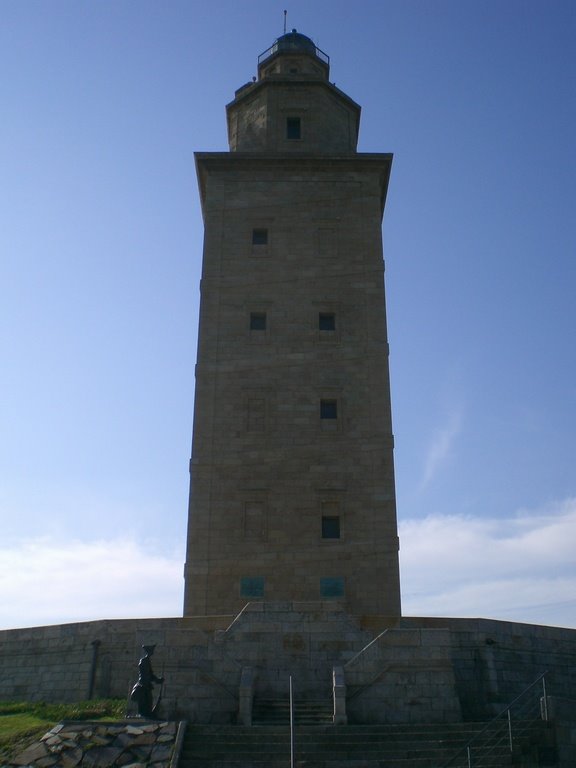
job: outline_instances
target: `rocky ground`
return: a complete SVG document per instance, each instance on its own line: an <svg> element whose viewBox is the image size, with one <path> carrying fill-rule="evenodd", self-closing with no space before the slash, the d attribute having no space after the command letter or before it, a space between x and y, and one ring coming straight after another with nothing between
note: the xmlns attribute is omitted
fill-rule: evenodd
<svg viewBox="0 0 576 768"><path fill-rule="evenodd" d="M35 742L3 764L2 768L96 768L169 768L176 740L178 724L174 722L139 720L135 719L118 722L61 722L45 734L40 740Z"/></svg>

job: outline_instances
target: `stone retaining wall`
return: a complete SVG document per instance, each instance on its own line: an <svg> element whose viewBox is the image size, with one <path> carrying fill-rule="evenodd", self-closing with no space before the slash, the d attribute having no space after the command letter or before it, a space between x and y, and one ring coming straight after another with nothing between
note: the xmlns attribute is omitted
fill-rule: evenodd
<svg viewBox="0 0 576 768"><path fill-rule="evenodd" d="M543 673L547 673L546 678L548 694L571 699L576 689L576 630L570 629L484 619L426 618L415 617L401 619L401 626L408 628L447 628L450 632L450 653L464 719L479 720L492 717L522 692Z"/></svg>
<svg viewBox="0 0 576 768"><path fill-rule="evenodd" d="M156 674L166 676L161 715L170 719L179 719L177 698L181 698L181 683L186 680L193 689L196 700L200 701L208 719L219 717L230 723L236 704L214 680L209 681L200 668L203 664L206 672L219 665L212 659L207 659L213 646L212 639L215 629L226 628L234 617L215 617L208 622L204 619L109 620L0 631L0 700L18 700L60 702L73 702L93 698L119 698L127 700L127 714L135 714L128 700L129 691L139 675L137 667L142 644L158 644L153 663Z"/></svg>
<svg viewBox="0 0 576 768"><path fill-rule="evenodd" d="M390 718L412 720L417 710L421 722L454 720L459 706L464 720L490 718L544 672L548 672L548 694L570 699L576 686L576 630L479 619L423 618L409 617L393 621L380 617L368 617L358 621L333 603L251 603L239 616L105 621L0 631L0 700L38 700L70 702L92 698L126 698L135 680L142 644L158 644L153 663L156 674L166 677L160 716L173 720L184 719L200 723L237 723L242 668L254 669L255 696L283 696L290 673L301 696L331 695L332 667L350 665L349 694L356 691L351 709L361 721L368 706L372 721L390 722ZM356 654L388 628L388 636L365 650L365 660L352 662ZM369 692L358 694L358 686L375 681Z"/></svg>
<svg viewBox="0 0 576 768"><path fill-rule="evenodd" d="M349 722L358 724L383 723L432 723L459 722L462 718L460 704L456 691L454 671L451 658L451 637L448 629L434 629L394 627L384 631L362 652L346 663L343 669L347 692L347 713Z"/></svg>
<svg viewBox="0 0 576 768"><path fill-rule="evenodd" d="M134 721L110 722L63 722L54 727L39 740L12 758L3 768L50 768L54 767L73 768L80 765L84 768L112 768L116 766L127 768L169 768L177 763L171 760L174 754L178 731L177 724L173 722Z"/></svg>
<svg viewBox="0 0 576 768"><path fill-rule="evenodd" d="M558 765L573 768L576 764L576 699L569 700L561 698L551 697L549 701L550 716L555 724L557 748L558 752Z"/></svg>

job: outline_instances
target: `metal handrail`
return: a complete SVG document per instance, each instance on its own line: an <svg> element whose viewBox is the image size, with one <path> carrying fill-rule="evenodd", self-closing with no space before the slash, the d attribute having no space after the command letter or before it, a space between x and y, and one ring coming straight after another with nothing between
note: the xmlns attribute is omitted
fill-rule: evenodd
<svg viewBox="0 0 576 768"><path fill-rule="evenodd" d="M289 692L290 726L290 764L291 768L295 768L295 761L294 738L294 705L293 694L292 677L290 674L289 681Z"/></svg>
<svg viewBox="0 0 576 768"><path fill-rule="evenodd" d="M289 52L293 49L284 39L280 45L276 42L270 47L258 56L258 65L275 54L281 51L284 52ZM316 46L314 52L317 58L329 65L330 61L330 56ZM298 46L294 46L293 51L297 53L302 51Z"/></svg>
<svg viewBox="0 0 576 768"><path fill-rule="evenodd" d="M350 701L363 693L382 678L384 674L388 672L393 665L392 664L388 664L379 670L367 683L355 686L349 686L350 693L346 695L347 701Z"/></svg>
<svg viewBox="0 0 576 768"><path fill-rule="evenodd" d="M528 702L527 695L538 683L542 682L542 695L543 707L538 709L539 717L533 718L532 722L538 719L548 720L546 684L545 680L547 672L543 672L533 682L494 717L464 746L446 762L442 764L441 768L447 768L454 765L459 758L466 756L467 761L466 768L473 768L472 755L473 747L480 748L481 739L490 731L496 722L506 716L506 731L503 737L491 744L487 738L484 747L487 753L493 752L502 742L502 738L507 738L510 753L514 752L514 739L512 715L512 708L523 700L523 705ZM522 730L518 724L515 728L517 732Z"/></svg>

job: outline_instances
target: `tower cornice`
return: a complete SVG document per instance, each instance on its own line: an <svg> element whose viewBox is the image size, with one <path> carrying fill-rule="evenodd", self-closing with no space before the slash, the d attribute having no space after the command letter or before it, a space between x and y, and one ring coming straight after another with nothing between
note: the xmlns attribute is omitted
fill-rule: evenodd
<svg viewBox="0 0 576 768"><path fill-rule="evenodd" d="M195 158L199 188L203 213L205 203L207 178L210 173L225 172L235 174L250 172L280 173L284 176L291 173L305 174L328 173L377 173L380 185L381 209L383 214L394 153L356 153L352 155L334 156L302 155L288 155L276 153L266 154L232 152L195 152Z"/></svg>

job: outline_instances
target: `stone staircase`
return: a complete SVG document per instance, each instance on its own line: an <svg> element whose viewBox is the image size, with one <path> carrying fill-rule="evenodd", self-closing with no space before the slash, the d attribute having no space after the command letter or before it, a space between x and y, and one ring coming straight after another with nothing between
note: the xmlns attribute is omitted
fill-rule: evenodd
<svg viewBox="0 0 576 768"><path fill-rule="evenodd" d="M253 709L253 725L288 725L290 721L290 707L288 698L270 698L268 699L255 699ZM301 702L296 702L294 708L294 720L296 725L332 725L333 711L332 702L323 700L317 701L309 700Z"/></svg>
<svg viewBox="0 0 576 768"><path fill-rule="evenodd" d="M366 726L301 725L295 728L295 768L442 768L486 723L459 723L448 725L378 725ZM288 725L255 725L251 728L241 726L189 725L186 732L178 768L290 768L290 734ZM505 768L509 766L540 766L530 758L514 761L504 746L500 751L493 753L489 762L478 762L478 766ZM453 766L467 765L458 760Z"/></svg>

